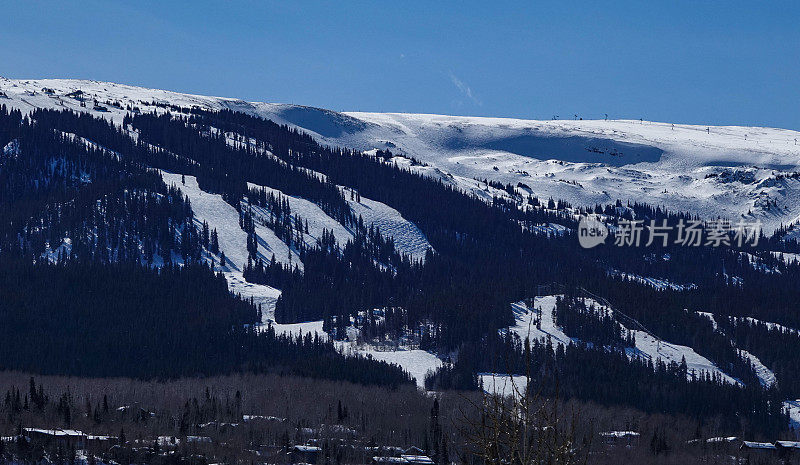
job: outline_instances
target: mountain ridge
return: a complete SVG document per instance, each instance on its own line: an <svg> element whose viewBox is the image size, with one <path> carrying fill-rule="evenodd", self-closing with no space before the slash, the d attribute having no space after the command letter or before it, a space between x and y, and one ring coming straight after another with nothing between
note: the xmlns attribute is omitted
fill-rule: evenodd
<svg viewBox="0 0 800 465"><path fill-rule="evenodd" d="M800 170L800 131L761 127L688 125L629 120L535 120L400 113L338 112L321 108L280 103L248 102L240 99L189 94L97 81L49 79L45 80L0 80L1 102L25 112L38 108L66 108L93 113L120 124L129 104L142 107L195 106L207 109L229 109L273 120L306 131L322 144L363 150L380 149L411 158L457 181L461 188L475 190L471 180L478 179L526 187L540 197L561 198L575 205L590 206L616 201L640 201L709 218L722 217L732 220L760 221L767 233L800 220L800 183L795 176ZM86 108L68 95L80 90L85 101L96 100L98 105ZM104 102L121 103L119 109Z"/></svg>

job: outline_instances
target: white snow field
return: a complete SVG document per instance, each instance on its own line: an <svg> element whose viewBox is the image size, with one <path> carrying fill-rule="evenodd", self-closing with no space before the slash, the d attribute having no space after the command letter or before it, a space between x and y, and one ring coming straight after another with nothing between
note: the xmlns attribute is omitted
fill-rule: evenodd
<svg viewBox="0 0 800 465"><path fill-rule="evenodd" d="M774 385L777 383L777 379L774 373L767 367L754 355L742 349L739 349L739 354L749 360L753 367L753 370L763 386L769 387Z"/></svg>
<svg viewBox="0 0 800 465"><path fill-rule="evenodd" d="M523 396L526 392L528 380L526 376L516 375L513 376L495 373L479 373L479 379L485 392L492 394L503 396L513 396L518 398Z"/></svg>
<svg viewBox="0 0 800 465"><path fill-rule="evenodd" d="M287 195L277 189L272 188L251 183L247 183L249 188L260 189L264 189L268 194L272 194L279 198L287 201L291 210L292 215L299 215L303 221L308 223L309 233L305 235L305 243L310 246L314 246L317 240L322 237L323 230L332 231L337 241L342 245L354 237L353 232L328 215L316 204L308 200L298 197ZM266 215L270 213L259 207L254 207L257 214Z"/></svg>
<svg viewBox="0 0 800 465"><path fill-rule="evenodd" d="M688 368L687 377L691 378L693 373L699 376L702 373L716 374L731 383L740 384L740 382L726 374L707 359L696 352L690 347L674 344L656 338L644 331L627 329L633 332L636 346L625 349L629 357L637 357L654 361L660 359L666 363L674 362L679 364L684 357ZM507 329L515 333L524 341L526 337L532 339L547 340L549 337L553 344L568 344L572 341L555 322L553 318L557 295L535 297L533 309L528 309L524 302L513 303L512 307L515 315L516 325ZM587 306L594 305L599 311L612 312L614 311L590 299L584 299ZM536 320L540 318L540 325L537 329Z"/></svg>
<svg viewBox="0 0 800 465"><path fill-rule="evenodd" d="M224 201L220 195L205 192L199 188L195 177L186 175L183 179L181 175L162 171L162 177L168 185L175 185L190 200L195 219L200 225L205 220L211 230L216 229L219 236L220 250L225 252L227 264L224 273L232 292L241 294L245 298L253 298L254 302L262 305L262 330L272 323L277 333L287 333L295 336L315 333L327 337L322 330L322 320L289 324L279 324L274 321L274 308L281 291L270 287L246 282L241 274L247 259L247 235L239 226L239 215L235 208ZM380 351L368 346L361 347L348 342L336 342L339 351L349 351L398 365L414 377L419 388L424 388L424 378L427 371L438 369L443 363L435 354L419 349L410 350ZM275 189L268 189L273 193L286 198L293 212L308 220L310 230L306 241L314 241L321 236L322 228L333 229L338 240L344 242L353 235L339 223L325 214L318 206L304 199L287 196ZM274 252L278 261L295 264L303 269L298 255L283 242L268 228L256 224L256 232L259 238L259 256L268 261ZM396 211L383 204L362 198L362 203L369 202L368 208L374 212L370 221L365 217L365 222L374 221L379 225L394 224L402 228L417 228L401 218ZM405 251L410 254L418 250L407 246ZM412 240L409 244L420 244ZM405 237L395 231L398 237ZM292 260L288 258L291 252Z"/></svg>
<svg viewBox="0 0 800 465"><path fill-rule="evenodd" d="M239 227L239 215L235 208L223 200L221 195L204 192L199 187L194 176L183 176L184 184L181 175L162 171L162 177L167 185L176 185L184 195L189 198L196 222L200 224L207 222L210 230L216 229L218 234L220 249L226 256L226 262L222 268L232 292L241 294L245 298L252 298L255 304L261 304L265 319L271 315L280 292L272 287L245 282L242 272L247 261L247 233ZM257 226L256 230L259 237L259 254L264 255L268 261L271 257L271 253L275 253L276 259L288 263L289 249L272 231L267 228ZM220 257L216 256L215 261L220 266ZM295 257L295 263L300 263L299 257Z"/></svg>
<svg viewBox="0 0 800 465"><path fill-rule="evenodd" d="M413 157L453 175L468 178L487 178L514 185L522 182L540 198L550 196L566 200L575 205L589 205L612 202L617 199L645 202L683 211L690 211L710 218L718 215L734 220L742 218L761 220L768 231L795 221L799 212L800 181L777 176L782 172L797 171L800 161L800 146L795 143L800 133L782 129L739 127L712 127L624 120L537 121L513 119L407 114L345 113L367 124L360 130L326 138L331 142L362 148L385 148Z"/></svg>
<svg viewBox="0 0 800 465"><path fill-rule="evenodd" d="M442 360L432 353L421 349L402 349L391 351L381 351L370 348L360 348L353 351L363 355L368 355L377 360L395 364L399 366L409 373L415 380L418 388L424 389L424 383L425 375L430 371L434 371L442 366Z"/></svg>
<svg viewBox="0 0 800 465"><path fill-rule="evenodd" d="M571 120L541 121L514 119L390 113L344 113L295 105L247 102L237 99L192 95L104 82L60 79L14 80L0 78L0 103L27 112L37 108L63 108L91 112L121 124L126 105L138 106L142 111L166 111L152 104L157 103L214 109L226 108L267 118L304 130L325 144L346 146L364 150L389 149L398 155L415 158L426 164L412 169L447 181L484 197L491 197L492 190L474 181L474 177L522 186L521 191L542 198L561 198L577 206L611 203L617 199L644 202L711 218L719 216L733 220L761 221L768 233L785 224L795 224L800 218L800 179L788 175L800 169L800 132L776 128L689 125L626 120ZM87 103L85 107L72 94L80 90Z"/></svg>
<svg viewBox="0 0 800 465"><path fill-rule="evenodd" d="M740 355L751 363L754 371L760 382L764 386L772 386L777 383L777 379L774 373L767 367L754 355L743 349L738 349ZM712 313L698 311L696 313L708 319L711 323L714 329L721 332L715 317Z"/></svg>
<svg viewBox="0 0 800 465"><path fill-rule="evenodd" d="M395 248L402 254L410 255L414 261L423 261L426 253L432 247L422 231L413 223L407 220L395 209L383 203L361 196L360 199L350 200L350 188L339 187L344 193L347 201L354 214L363 218L365 225L373 225L379 228L383 236L392 237L395 241Z"/></svg>
<svg viewBox="0 0 800 465"><path fill-rule="evenodd" d="M419 349L398 348L397 350L380 350L371 346L348 341L334 341L334 345L340 352L368 356L378 360L397 365L414 377L418 388L423 389L425 376L429 371L434 371L442 366L443 361L433 353ZM299 323L281 324L273 321L269 322L278 334L290 334L294 336L310 334L317 334L324 338L329 337L323 330L323 320ZM261 327L266 330L266 325Z"/></svg>

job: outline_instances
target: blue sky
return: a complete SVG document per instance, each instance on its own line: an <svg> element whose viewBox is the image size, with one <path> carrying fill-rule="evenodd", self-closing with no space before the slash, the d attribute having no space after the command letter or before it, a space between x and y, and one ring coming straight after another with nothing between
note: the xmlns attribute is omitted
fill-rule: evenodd
<svg viewBox="0 0 800 465"><path fill-rule="evenodd" d="M533 118L611 117L692 123L753 125L800 128L800 2L686 2L682 1L548 2L380 2L156 1L118 2L113 0L72 2L5 1L0 19L0 75L13 78L65 77L104 80L193 93L238 97L251 100L305 104L339 110L414 112Z"/></svg>

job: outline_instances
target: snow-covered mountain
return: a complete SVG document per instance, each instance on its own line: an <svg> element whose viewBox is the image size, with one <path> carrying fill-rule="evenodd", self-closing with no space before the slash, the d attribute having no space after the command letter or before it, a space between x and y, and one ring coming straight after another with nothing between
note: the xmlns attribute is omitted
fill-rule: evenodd
<svg viewBox="0 0 800 465"><path fill-rule="evenodd" d="M237 110L301 128L323 143L361 149L390 149L394 154L422 161L414 169L447 181L466 190L491 195L497 193L475 179L511 184L540 198L554 197L579 206L610 203L616 200L643 202L713 218L761 220L767 233L800 220L800 148L798 131L759 127L703 126L624 120L579 120L539 121L515 119L386 113L337 112L316 108L282 104L247 102L238 99L192 95L95 81L65 80L0 80L0 103L26 112L36 108L66 108L91 112L120 123L130 105L145 111L162 108L166 105Z"/></svg>
<svg viewBox="0 0 800 465"><path fill-rule="evenodd" d="M536 121L511 119L404 114L340 113L322 109L282 104L254 103L228 98L200 96L94 81L62 80L0 80L0 104L26 113L38 109L66 109L89 113L121 125L127 113L161 113L195 107L210 110L226 109L261 117L302 130L323 144L373 152L390 149L393 163L489 200L496 196L509 197L509 193L496 186L511 185L519 195L519 206L525 205L527 196L566 200L576 206L608 205L617 200L646 203L694 213L708 219L720 216L732 219L761 220L768 232L800 219L800 133L784 129L674 125L641 121ZM161 178L189 201L196 229L214 230L221 253L206 251L201 257L225 274L230 290L262 306L264 323L271 321L280 333L322 332L322 320L276 324L274 312L281 290L245 279L244 269L250 260L274 261L302 272L306 269L299 248L312 247L331 232L340 246L355 237L354 227L310 199L246 180L247 189L273 196L286 205L299 225L291 238L282 237L272 220L275 212L245 196L232 200L203 186L198 176L160 169ZM393 206L361 195L352 185L329 185L353 215L391 240L396 251L421 263L432 248L421 228ZM683 360L697 373L712 373L731 383L743 383L691 346L660 340L648 331L621 326L636 337L635 344L625 350L629 358L679 363ZM441 358L412 344L390 348L362 341L354 326L345 341L337 341L338 350L370 354L373 358L399 364L414 376L421 387L426 372L443 366ZM511 303L517 322L510 329L522 337L551 338L566 346L571 340L551 318L556 297L538 295L534 312ZM246 146L287 165L258 140L247 140L243 133L225 132L220 148ZM777 376L756 357L740 348L737 357L746 358L763 385L773 385ZM679 290L693 288L619 271L614 273L660 288ZM69 252L71 237L58 247L48 245L50 258ZM19 157L19 141L11 140L0 156ZM527 225L549 233L561 231L566 226L547 223ZM311 180L328 179L326 174L297 166ZM67 136L95 149L109 150L74 133ZM139 139L141 131L126 125L125 138ZM243 211L252 216L252 230L243 227ZM528 335L531 324L535 312L542 326ZM205 127L204 135L222 135L222 129Z"/></svg>

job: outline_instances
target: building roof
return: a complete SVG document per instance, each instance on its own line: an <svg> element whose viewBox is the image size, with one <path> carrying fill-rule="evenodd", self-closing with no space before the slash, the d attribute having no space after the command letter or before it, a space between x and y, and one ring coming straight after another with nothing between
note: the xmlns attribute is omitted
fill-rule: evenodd
<svg viewBox="0 0 800 465"><path fill-rule="evenodd" d="M794 441L776 441L775 445L778 447L785 448L789 448L800 449L800 442Z"/></svg>
<svg viewBox="0 0 800 465"><path fill-rule="evenodd" d="M404 458L400 457L388 457L376 456L372 458L375 463L396 464L406 464L408 463Z"/></svg>
<svg viewBox="0 0 800 465"><path fill-rule="evenodd" d="M434 465L433 460L427 456L423 455L411 455L405 454L398 457L387 457L377 456L373 457L373 462L392 465L406 465L410 464L425 465Z"/></svg>
<svg viewBox="0 0 800 465"><path fill-rule="evenodd" d="M87 439L91 440L104 441L114 440L118 440L118 437L114 436L100 435L87 435Z"/></svg>
<svg viewBox="0 0 800 465"><path fill-rule="evenodd" d="M414 455L404 454L400 456L408 463L432 465L434 464L433 460L427 456L423 455Z"/></svg>
<svg viewBox="0 0 800 465"><path fill-rule="evenodd" d="M293 448L294 451L299 452L317 452L321 451L321 448L316 446L302 445L295 445Z"/></svg>
<svg viewBox="0 0 800 465"><path fill-rule="evenodd" d="M51 429L29 428L22 428L27 433L34 433L53 436L56 437L84 437L87 435L81 431L66 429L68 430L56 429Z"/></svg>
<svg viewBox="0 0 800 465"><path fill-rule="evenodd" d="M770 443L758 442L747 441L743 441L742 447L745 448L754 449L775 450L776 448L775 444Z"/></svg>
<svg viewBox="0 0 800 465"><path fill-rule="evenodd" d="M605 432L601 432L600 434L602 437L611 438L639 437L640 433L632 431L609 431Z"/></svg>

